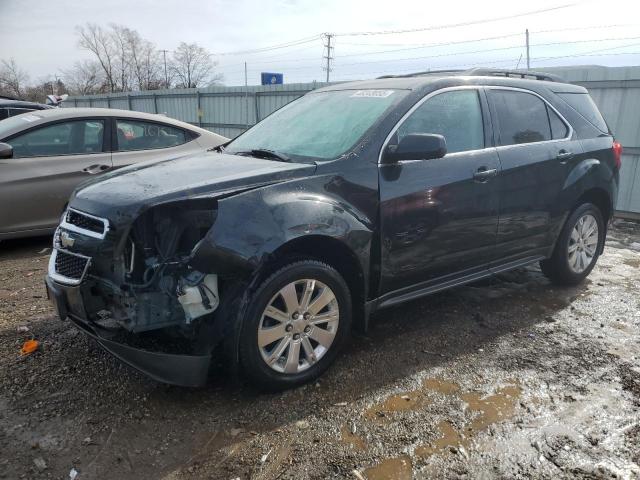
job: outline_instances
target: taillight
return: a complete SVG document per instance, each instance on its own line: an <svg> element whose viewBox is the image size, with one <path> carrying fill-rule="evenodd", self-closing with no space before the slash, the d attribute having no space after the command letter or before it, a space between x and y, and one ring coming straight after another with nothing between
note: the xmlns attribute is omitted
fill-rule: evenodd
<svg viewBox="0 0 640 480"><path fill-rule="evenodd" d="M621 166L621 158L623 150L623 149L622 145L618 142L614 142L612 148L614 156L615 163L616 169L620 170Z"/></svg>

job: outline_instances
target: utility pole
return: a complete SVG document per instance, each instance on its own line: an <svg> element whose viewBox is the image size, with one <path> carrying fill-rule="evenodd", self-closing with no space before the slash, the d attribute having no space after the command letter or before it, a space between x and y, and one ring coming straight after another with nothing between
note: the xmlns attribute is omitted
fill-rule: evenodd
<svg viewBox="0 0 640 480"><path fill-rule="evenodd" d="M526 58L527 70L530 70L530 46L529 35L529 31L530 30L526 29Z"/></svg>
<svg viewBox="0 0 640 480"><path fill-rule="evenodd" d="M245 90L245 100L246 118L245 116L246 122L246 128L248 131L249 127L249 110L248 89L248 85L247 66L247 62L244 62L244 68Z"/></svg>
<svg viewBox="0 0 640 480"><path fill-rule="evenodd" d="M167 50L161 50L163 54L164 61L164 65L165 83L165 88L169 88L168 81L167 69L166 56Z"/></svg>
<svg viewBox="0 0 640 480"><path fill-rule="evenodd" d="M325 35L327 42L325 45L326 51L326 56L322 57L326 59L326 67L324 67L326 70L326 82L328 83L330 79L331 63L332 58L333 60L332 51L335 48L331 46L331 42L333 34L326 33Z"/></svg>

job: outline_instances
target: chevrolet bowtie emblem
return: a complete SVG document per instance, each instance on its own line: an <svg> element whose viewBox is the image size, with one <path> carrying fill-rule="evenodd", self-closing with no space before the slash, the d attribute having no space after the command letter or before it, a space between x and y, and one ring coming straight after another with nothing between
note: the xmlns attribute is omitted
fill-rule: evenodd
<svg viewBox="0 0 640 480"><path fill-rule="evenodd" d="M66 232L62 232L60 235L60 242L63 247L68 248L73 247L74 243L75 243L75 239L72 237Z"/></svg>

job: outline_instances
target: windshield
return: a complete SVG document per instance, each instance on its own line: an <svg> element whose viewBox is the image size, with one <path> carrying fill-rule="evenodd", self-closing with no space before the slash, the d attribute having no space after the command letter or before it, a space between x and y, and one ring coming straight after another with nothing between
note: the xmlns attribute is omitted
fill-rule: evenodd
<svg viewBox="0 0 640 480"><path fill-rule="evenodd" d="M16 127L28 127L32 122L40 120L42 117L38 116L36 112L29 112L18 115L10 117L1 121L0 122L0 139L4 138L8 134L11 132L14 132Z"/></svg>
<svg viewBox="0 0 640 480"><path fill-rule="evenodd" d="M292 157L310 157L314 159L327 160L336 158L348 151L383 114L391 105L396 103L406 95L406 91L390 90L342 90L311 93L306 95L275 112L230 143L226 150L230 153L249 152L256 149L269 150Z"/></svg>

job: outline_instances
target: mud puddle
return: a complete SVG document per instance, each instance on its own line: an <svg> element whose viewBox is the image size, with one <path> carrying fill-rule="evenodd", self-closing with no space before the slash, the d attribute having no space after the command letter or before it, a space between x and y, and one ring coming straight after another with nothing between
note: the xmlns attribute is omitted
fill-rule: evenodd
<svg viewBox="0 0 640 480"><path fill-rule="evenodd" d="M407 455L388 459L386 459L376 466L366 469L364 473L366 480L410 480L413 478L412 473L412 463L411 458Z"/></svg>
<svg viewBox="0 0 640 480"><path fill-rule="evenodd" d="M448 398L449 403L460 403L463 414L467 420L462 427L457 427L449 420L442 420L436 425L437 437L433 442L415 447L414 452L416 456L424 461L431 456L447 452L462 452L464 456L475 437L486 430L492 425L508 419L513 416L522 393L522 388L515 382L510 382L489 395L475 391L463 391L459 384L439 378L429 378L423 381L420 389L390 396L379 404L366 409L363 417L371 421L390 420L401 421L402 415L423 409L437 400L438 395ZM398 457L384 460L380 464L365 471L368 479L379 478L404 478L407 462L411 465L410 457ZM356 437L361 443L357 442L351 432L343 433L343 441L364 446L364 442L360 437Z"/></svg>

